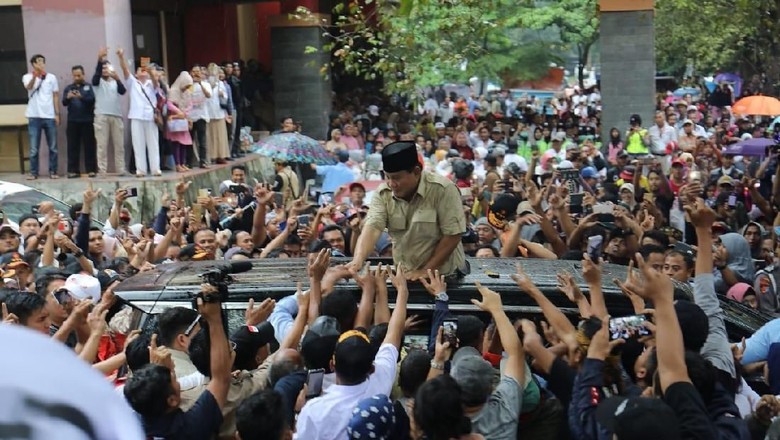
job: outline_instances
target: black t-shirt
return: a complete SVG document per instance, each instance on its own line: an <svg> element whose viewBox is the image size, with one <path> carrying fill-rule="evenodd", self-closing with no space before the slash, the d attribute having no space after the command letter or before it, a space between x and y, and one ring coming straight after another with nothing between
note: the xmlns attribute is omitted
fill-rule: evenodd
<svg viewBox="0 0 780 440"><path fill-rule="evenodd" d="M675 412L681 429L681 438L686 439L696 439L709 440L718 438L718 434L714 425L710 420L707 409L700 395L694 386L688 382L678 382L669 386L664 394L663 399Z"/></svg>
<svg viewBox="0 0 780 440"><path fill-rule="evenodd" d="M560 401L564 408L568 408L572 398L572 392L577 372L568 365L565 361L560 358L556 358L553 362L549 376L544 378L548 381L548 388Z"/></svg>
<svg viewBox="0 0 780 440"><path fill-rule="evenodd" d="M218 434L223 418L221 410L215 398L209 390L204 390L192 408L185 413L179 409L159 417L143 420L145 432L148 436L170 440L210 440Z"/></svg>

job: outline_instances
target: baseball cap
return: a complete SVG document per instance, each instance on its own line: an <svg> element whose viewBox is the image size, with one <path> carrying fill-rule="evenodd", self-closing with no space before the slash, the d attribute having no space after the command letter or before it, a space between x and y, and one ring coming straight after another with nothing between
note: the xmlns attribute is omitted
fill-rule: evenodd
<svg viewBox="0 0 780 440"><path fill-rule="evenodd" d="M598 178L598 172L595 167L590 166L583 168L581 171L581 175L583 179L594 178Z"/></svg>
<svg viewBox="0 0 780 440"><path fill-rule="evenodd" d="M502 128L497 127L493 127L491 132L494 133L502 133L504 132L500 129Z"/></svg>
<svg viewBox="0 0 780 440"><path fill-rule="evenodd" d="M565 138L565 133L559 132L552 136L552 141L555 142L555 141L560 142L564 140Z"/></svg>
<svg viewBox="0 0 780 440"><path fill-rule="evenodd" d="M726 185L734 186L734 181L731 177L727 175L722 175L717 181L717 186Z"/></svg>
<svg viewBox="0 0 780 440"><path fill-rule="evenodd" d="M396 420L393 403L387 395L383 394L377 394L377 395L361 400L353 410L351 418L347 426L348 439L388 439L394 431Z"/></svg>
<svg viewBox="0 0 780 440"><path fill-rule="evenodd" d="M622 192L623 190L627 190L631 192L632 193L636 192L635 191L634 185L631 183L625 183L620 186L619 191Z"/></svg>
<svg viewBox="0 0 780 440"><path fill-rule="evenodd" d="M483 359L478 350L473 347L466 346L459 349L455 354L452 361L451 375L461 388L462 392L461 398L464 406L475 407L484 404L492 393L494 380L496 372L489 362Z"/></svg>
<svg viewBox="0 0 780 440"><path fill-rule="evenodd" d="M689 124L693 125L693 121L689 119L687 119L683 121L682 126L689 125Z"/></svg>
<svg viewBox="0 0 780 440"><path fill-rule="evenodd" d="M100 283L97 278L89 275L81 274L75 274L70 276L69 276L64 285L63 288L69 292L72 297L78 300L84 300L91 297L93 302L96 303L101 299L101 288Z"/></svg>
<svg viewBox="0 0 780 440"><path fill-rule="evenodd" d="M279 344L275 338L274 329L270 323L266 321L256 326L245 325L240 327L231 335L230 340L236 344L235 350L236 356L235 363L238 365L246 365L256 354L258 349L270 343L270 353L274 352L279 349Z"/></svg>
<svg viewBox="0 0 780 440"><path fill-rule="evenodd" d="M97 278L99 282L100 286L101 292L106 290L109 286L120 279L120 275L115 271L111 269L104 269L97 274Z"/></svg>
<svg viewBox="0 0 780 440"><path fill-rule="evenodd" d="M518 206L518 210L517 208L518 215L523 215L529 213L535 213L535 211L532 206L532 204L528 201L522 201Z"/></svg>
<svg viewBox="0 0 780 440"><path fill-rule="evenodd" d="M13 223L3 223L0 227L0 233L5 229L9 229L13 232L18 235L21 235L18 225L17 225Z"/></svg>
<svg viewBox="0 0 780 440"><path fill-rule="evenodd" d="M364 191L366 191L366 189L364 185L358 182L354 182L349 185L349 190L351 191L355 189L356 188L360 188Z"/></svg>
<svg viewBox="0 0 780 440"><path fill-rule="evenodd" d="M604 428L611 432L620 440L633 440L680 439L680 428L675 411L661 399L640 397L634 397L628 398L619 396L615 396L602 401L596 409L596 420Z"/></svg>
<svg viewBox="0 0 780 440"><path fill-rule="evenodd" d="M368 108L369 114L371 114L373 116L379 116L379 110L378 106L374 105L369 105Z"/></svg>
<svg viewBox="0 0 780 440"><path fill-rule="evenodd" d="M617 154L617 157L620 158L628 157L628 153L624 150L620 150Z"/></svg>
<svg viewBox="0 0 780 440"><path fill-rule="evenodd" d="M309 327L301 342L301 354L306 362L307 366L315 368L325 368L328 364L333 356L335 347L337 343L340 333L338 322L333 316L319 316Z"/></svg>
<svg viewBox="0 0 780 440"><path fill-rule="evenodd" d="M376 352L372 346L369 338L366 334L358 330L350 330L339 336L334 352L334 364L335 372L340 376L344 376L354 380L361 378L367 378L371 371L373 364Z"/></svg>
<svg viewBox="0 0 780 440"><path fill-rule="evenodd" d="M673 159L671 163L671 166L679 165L681 166L685 166L685 162L680 158L678 157L674 159Z"/></svg>
<svg viewBox="0 0 780 440"><path fill-rule="evenodd" d="M437 122L434 124L434 128L437 129L445 129L446 127L444 123L442 122Z"/></svg>
<svg viewBox="0 0 780 440"><path fill-rule="evenodd" d="M632 180L634 176L635 171L635 167L631 166L626 166L620 174L620 178L624 180Z"/></svg>
<svg viewBox="0 0 780 440"><path fill-rule="evenodd" d="M498 195L494 201L490 204L487 215L487 222L492 226L498 229L503 229L506 225L507 222L516 211L520 200L512 194L505 194L507 193Z"/></svg>

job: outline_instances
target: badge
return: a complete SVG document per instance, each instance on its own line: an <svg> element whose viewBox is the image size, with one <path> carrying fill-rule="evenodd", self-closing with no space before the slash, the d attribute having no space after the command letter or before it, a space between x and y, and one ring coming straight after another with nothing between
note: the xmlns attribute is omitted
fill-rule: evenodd
<svg viewBox="0 0 780 440"><path fill-rule="evenodd" d="M88 91L90 90L90 86L89 85L85 85L84 87L83 85L83 89L84 91Z"/></svg>

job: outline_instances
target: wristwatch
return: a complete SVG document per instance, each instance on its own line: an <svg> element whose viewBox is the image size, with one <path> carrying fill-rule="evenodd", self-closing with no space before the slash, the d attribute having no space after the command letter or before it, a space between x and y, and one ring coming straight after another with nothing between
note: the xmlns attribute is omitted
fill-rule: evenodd
<svg viewBox="0 0 780 440"><path fill-rule="evenodd" d="M442 363L438 363L434 360L431 360L430 364L430 368L438 370L444 370L444 364Z"/></svg>
<svg viewBox="0 0 780 440"><path fill-rule="evenodd" d="M449 298L448 294L446 292L442 292L435 295L435 300L438 301L448 302Z"/></svg>

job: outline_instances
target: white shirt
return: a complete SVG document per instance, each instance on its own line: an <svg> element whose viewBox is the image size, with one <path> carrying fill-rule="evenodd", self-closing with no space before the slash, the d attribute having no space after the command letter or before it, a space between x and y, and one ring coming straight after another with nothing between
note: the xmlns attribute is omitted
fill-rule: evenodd
<svg viewBox="0 0 780 440"><path fill-rule="evenodd" d="M213 90L210 98L206 102L206 106L210 120L225 119L226 115L226 111L220 106L220 96L227 98L227 93L224 84L220 81L218 81L212 89Z"/></svg>
<svg viewBox="0 0 780 440"><path fill-rule="evenodd" d="M339 385L331 385L323 395L313 399L306 403L298 417L295 439L342 440L347 438L347 426L352 416L352 411L361 400L379 394L389 395L393 386L396 376L398 353L396 347L390 344L383 344L378 351L374 361L375 370L366 381L360 384L351 386Z"/></svg>
<svg viewBox="0 0 780 440"><path fill-rule="evenodd" d="M209 116L206 105L207 99L203 91L204 89L211 94L212 90L210 86L207 82L203 82L199 83L194 83L192 89L192 96L191 98L192 108L187 115L189 120L194 121L202 120L209 121Z"/></svg>
<svg viewBox="0 0 780 440"><path fill-rule="evenodd" d="M154 120L154 109L153 105L156 104L156 94L153 83L150 79L142 83L134 76L131 75L127 80L127 87L130 97L130 105L128 115L128 119L133 119L137 120L150 121Z"/></svg>
<svg viewBox="0 0 780 440"><path fill-rule="evenodd" d="M678 139L677 132L673 127L665 123L663 128L659 128L657 124L653 124L648 130L652 144L651 147L652 153L657 154L666 154L666 147L669 143Z"/></svg>
<svg viewBox="0 0 780 440"><path fill-rule="evenodd" d="M59 92L57 77L53 74L47 73L44 79L36 78L32 89L28 91L28 103L25 115L28 118L33 118L54 119L56 114L55 107L60 104L54 100L54 94ZM25 88L32 78L32 73L26 73L21 80Z"/></svg>
<svg viewBox="0 0 780 440"><path fill-rule="evenodd" d="M121 106L120 96L118 92L118 86L117 81L112 78L107 79L101 78L98 86L94 87L95 99L95 109L94 113L97 115L123 116Z"/></svg>

